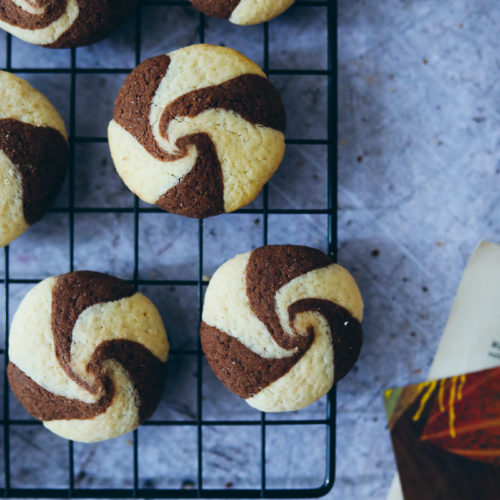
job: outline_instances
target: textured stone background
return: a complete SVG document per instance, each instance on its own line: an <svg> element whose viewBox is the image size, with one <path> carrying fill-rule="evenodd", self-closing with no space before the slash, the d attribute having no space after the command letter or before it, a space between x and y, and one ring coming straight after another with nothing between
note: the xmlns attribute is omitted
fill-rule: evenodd
<svg viewBox="0 0 500 500"><path fill-rule="evenodd" d="M500 13L494 0L440 2L436 0L339 0L339 260L357 277L366 301L365 342L359 364L338 387L337 476L332 499L384 499L394 472L394 462L385 423L380 391L389 386L423 380L438 342L465 262L480 238L498 241L500 222L495 213L499 200L500 52L499 31ZM140 279L196 279L198 223L170 214L144 214L140 216ZM196 428L175 425L169 428L143 427L139 430L140 484L149 487L191 487L196 480ZM130 280L133 269L132 214L75 215L75 267L106 271ZM321 484L324 468L324 429L318 425L305 428L282 426L268 430L268 487L309 487ZM204 432L204 487L259 487L259 428L211 427ZM326 68L326 18L321 7L296 7L270 24L270 65L274 68ZM269 206L276 208L324 208L327 203L325 146L290 146L284 163L269 185ZM67 444L41 428L11 427L12 486L67 487ZM68 215L53 212L10 246L10 278L38 278L68 271ZM113 170L106 144L81 144L76 147L75 200L76 207L132 207L133 199ZM288 138L326 138L326 77L273 77L284 98L289 117ZM131 487L132 468L131 435L96 445L75 445L75 476L79 487ZM262 243L262 217L254 214L231 214L205 221L203 271L210 275L223 260ZM178 7L145 7L143 14L143 58L197 42L197 16L193 8ZM77 76L77 136L103 136L115 95L125 76L100 74ZM197 303L196 288L149 286L143 290L154 299L164 316L173 348L193 348L196 344ZM173 355L169 364L169 381L156 418L193 421L196 417L196 357ZM134 63L134 22L130 22L104 42L77 51L78 67L132 67ZM273 216L268 219L270 243L302 243L326 249L326 216ZM226 391L205 365L203 369L203 417L209 419L259 420L259 415ZM262 64L262 28L238 28L223 21L207 19L206 42L228 44ZM68 67L69 51L48 51L13 40L13 67ZM69 114L69 76L32 74L24 76L50 97L67 121ZM323 418L326 409L322 401L290 418ZM10 285L11 312L30 286ZM10 418L26 418L26 414L11 397ZM0 287L0 326L4 332L4 287ZM0 34L0 67L5 65L5 37ZM68 206L67 186L56 204L60 207ZM4 254L0 252L0 274L4 267ZM263 206L261 197L252 206Z"/></svg>
<svg viewBox="0 0 500 500"><path fill-rule="evenodd" d="M339 180L340 261L354 271L364 294L366 306L364 348L356 371L339 386L338 465L336 486L332 495L338 498L384 498L394 471L394 465L380 393L386 387L421 381L426 375L445 323L466 261L481 238L499 242L500 220L498 216L500 177L500 40L500 13L497 2L490 0L441 2L437 0L409 0L363 1L339 0Z"/></svg>

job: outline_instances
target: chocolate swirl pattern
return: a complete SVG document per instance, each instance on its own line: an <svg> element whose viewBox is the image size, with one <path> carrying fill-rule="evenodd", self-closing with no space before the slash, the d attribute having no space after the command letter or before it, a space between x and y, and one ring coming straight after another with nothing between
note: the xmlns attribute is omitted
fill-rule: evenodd
<svg viewBox="0 0 500 500"><path fill-rule="evenodd" d="M137 0L0 0L0 27L20 39L33 44L56 48L67 48L91 44L103 38L113 31L121 23L137 4Z"/></svg>
<svg viewBox="0 0 500 500"><path fill-rule="evenodd" d="M143 295L135 292L126 282L104 274L87 271L79 271L44 280L31 290L20 305L13 320L10 337L8 375L11 388L18 399L28 412L43 422L48 429L62 437L83 442L99 441L120 435L132 430L151 416L160 400L163 389L169 345L160 315L154 305Z"/></svg>
<svg viewBox="0 0 500 500"><path fill-rule="evenodd" d="M268 21L282 13L294 3L294 0L190 0L193 5L199 10L204 13L211 16L227 19L234 24L245 25L249 25L256 24Z"/></svg>
<svg viewBox="0 0 500 500"><path fill-rule="evenodd" d="M196 45L144 61L127 78L116 99L113 117L108 129L109 142L116 169L127 186L144 201L155 204L168 211L191 217L204 217L233 211L253 200L278 167L283 157L285 118L283 106L278 93L258 66L234 50L208 45Z"/></svg>
<svg viewBox="0 0 500 500"><path fill-rule="evenodd" d="M63 121L49 101L26 82L18 77L5 72L0 72L0 247L7 245L26 230L29 226L40 220L54 201L61 188L66 173L67 153L66 133Z"/></svg>
<svg viewBox="0 0 500 500"><path fill-rule="evenodd" d="M263 247L235 257L219 268L211 279L205 298L201 329L202 348L210 365L219 379L233 392L261 411L290 411L305 407L321 397L352 368L359 354L362 340L361 326L363 303L358 287L350 274L320 251L307 247L282 245Z"/></svg>

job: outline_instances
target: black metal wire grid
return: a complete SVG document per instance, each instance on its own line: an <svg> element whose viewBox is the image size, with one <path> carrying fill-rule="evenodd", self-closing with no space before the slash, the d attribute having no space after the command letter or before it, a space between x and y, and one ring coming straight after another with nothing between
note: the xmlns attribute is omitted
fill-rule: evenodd
<svg viewBox="0 0 500 500"><path fill-rule="evenodd" d="M335 470L335 450L336 394L334 389L328 394L326 419L268 420L263 412L259 420L204 420L202 413L202 365L203 357L199 340L196 351L176 350L176 354L195 354L197 361L197 418L192 421L179 421L157 420L146 422L146 426L165 426L178 425L195 426L197 431L197 487L193 489L156 489L139 487L138 430L133 432L133 488L79 488L75 486L75 475L73 441L68 442L69 462L68 488L20 488L11 486L10 447L10 425L23 426L41 425L39 421L14 419L9 418L9 386L5 375L3 400L4 414L2 418L5 485L3 491L4 497L31 498L264 498L302 498L319 497L328 493L334 484ZM267 23L263 24L263 70L270 75L322 75L328 78L327 138L318 140L294 138L287 140L287 144L312 145L327 145L328 204L326 209L274 209L268 207L268 185L263 190L263 209L245 208L234 213L261 214L263 221L262 244L268 244L268 214L290 215L295 214L327 214L328 251L335 259L337 247L337 219L336 215L337 197L337 86L336 74L337 54L337 0L297 0L295 4L304 7L322 7L326 9L328 32L328 66L326 70L291 69L274 69L269 67L269 27ZM158 209L140 207L136 196L133 208L113 207L109 208L75 207L75 145L82 143L106 143L106 137L77 137L75 127L76 74L128 74L133 68L78 68L76 62L77 49L71 49L70 67L66 68L12 68L12 38L7 34L5 71L17 73L70 74L69 152L70 158L68 207L52 208L52 212L66 213L69 219L69 271L74 271L74 216L78 213L134 213L134 260L133 283L136 288L141 285L196 286L198 293L198 317L200 322L203 297L203 288L206 284L203 279L204 221L198 221L198 280L145 280L139 278L139 214L162 212ZM268 426L291 425L298 426L315 424L326 426L326 468L324 483L318 488L267 488L266 483L266 430ZM203 487L203 431L206 426L260 426L260 488L250 489L209 489ZM4 250L4 278L0 280L5 292L5 349L0 349L0 354L4 354L5 374L8 363L8 336L10 312L9 287L13 284L37 284L41 279L10 279L8 246ZM141 11L144 6L189 6L188 0L140 0L135 16L135 64L141 62ZM205 42L205 17L200 13L199 18L198 34L200 43Z"/></svg>

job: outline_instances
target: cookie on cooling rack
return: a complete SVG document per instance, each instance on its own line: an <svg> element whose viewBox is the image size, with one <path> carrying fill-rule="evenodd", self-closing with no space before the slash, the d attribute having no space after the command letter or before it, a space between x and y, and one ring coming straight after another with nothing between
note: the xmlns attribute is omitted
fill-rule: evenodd
<svg viewBox="0 0 500 500"><path fill-rule="evenodd" d="M80 271L46 279L34 287L26 296L17 310L12 323L10 335L8 375L10 386L17 398L31 415L42 421L45 427L61 437L82 442L94 442L118 436L131 431L151 416L161 398L165 377L165 369L169 346L165 330L159 313L151 301L122 280L104 274L87 271Z"/></svg>
<svg viewBox="0 0 500 500"><path fill-rule="evenodd" d="M282 13L294 3L294 0L190 0L195 7L202 12L208 15L220 18L227 19L231 22L238 25L252 25L268 21Z"/></svg>
<svg viewBox="0 0 500 500"><path fill-rule="evenodd" d="M202 315L201 334L202 348L212 369L225 386L258 410L272 412L298 410L314 402L330 390L353 366L359 354L362 341L361 325L363 304L359 290L352 276L342 267L334 263L330 257L315 249L301 246L282 245L278 246L265 246L233 258L222 265L211 278L206 294Z"/></svg>
<svg viewBox="0 0 500 500"><path fill-rule="evenodd" d="M200 218L233 211L251 202L277 169L282 160L285 147L284 135L285 113L279 94L257 65L239 53L229 48L202 44L179 49L167 55L161 55L144 61L127 77L115 102L113 117L108 129L109 144L116 169L124 182L138 197L165 210L190 217Z"/></svg>
<svg viewBox="0 0 500 500"><path fill-rule="evenodd" d="M33 44L56 48L69 48L91 44L100 40L108 35L121 24L137 4L137 0L1 0L0 5L0 27L20 39Z"/></svg>
<svg viewBox="0 0 500 500"><path fill-rule="evenodd" d="M32 224L41 219L60 191L66 173L67 155L67 136L63 120L47 98L22 79L12 74L0 70L0 247L3 247L19 236Z"/></svg>

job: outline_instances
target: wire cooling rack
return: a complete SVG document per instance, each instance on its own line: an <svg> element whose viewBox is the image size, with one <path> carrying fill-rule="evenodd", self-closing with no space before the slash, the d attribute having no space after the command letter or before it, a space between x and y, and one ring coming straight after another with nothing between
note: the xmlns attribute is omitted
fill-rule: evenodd
<svg viewBox="0 0 500 500"><path fill-rule="evenodd" d="M133 434L133 471L132 488L79 488L75 481L75 464L74 443L68 442L69 471L68 488L27 488L13 487L11 483L11 426L32 426L41 424L34 420L9 418L9 389L6 376L4 380L3 409L3 446L5 475L3 492L5 497L104 498L126 498L131 497L158 498L301 498L321 496L329 492L334 483L335 465L335 389L328 395L326 418L304 420L291 419L271 420L261 413L260 420L204 420L202 413L202 367L203 357L198 339L197 349L185 352L197 357L196 397L197 413L195 419L186 421L152 420L144 425L162 428L172 425L194 426L197 434L197 480L191 489L159 489L142 487L139 480L139 439L137 429ZM82 143L106 143L105 137L79 137L76 133L75 120L76 80L78 74L128 74L133 68L81 68L77 66L77 49L71 49L69 68L14 68L12 62L12 38L7 34L5 70L17 73L38 73L52 75L67 74L70 79L69 128L69 149L70 153L68 206L50 210L67 215L69 222L68 244L69 248L68 271L75 269L75 214L124 213L133 214L134 269L132 282L136 287L149 285L166 286L197 286L198 317L201 317L203 293L206 283L203 276L204 220L198 221L198 280L144 280L139 277L139 214L162 212L156 208L143 208L136 197L132 208L119 207L101 208L75 206L75 146ZM269 208L267 186L263 189L263 208L245 208L236 213L258 214L263 219L262 244L268 244L268 215L318 214L327 215L328 248L331 255L336 257L337 239L337 109L336 55L337 51L336 28L337 3L333 0L313 1L297 0L296 5L303 7L321 7L325 9L328 29L328 67L323 70L293 69L273 69L269 64L269 25L263 23L263 70L270 75L320 75L328 78L327 138L316 140L294 138L286 140L288 144L307 145L323 145L327 147L328 191L328 204L326 209L287 209ZM325 426L326 468L323 485L313 488L284 488L268 487L266 481L266 432L270 427L284 425L299 426L313 425ZM215 425L234 426L256 426L260 431L260 488L250 489L204 488L203 453L203 439L205 428ZM4 250L4 276L0 281L5 291L5 348L0 351L5 357L5 370L8 362L8 329L11 311L10 286L20 284L33 285L42 279L36 276L29 279L10 278L9 247ZM188 0L164 1L142 0L137 8L135 22L135 63L141 62L141 10L145 7L189 6ZM205 17L200 13L198 29L199 42L205 42ZM181 349L176 354L183 354Z"/></svg>

